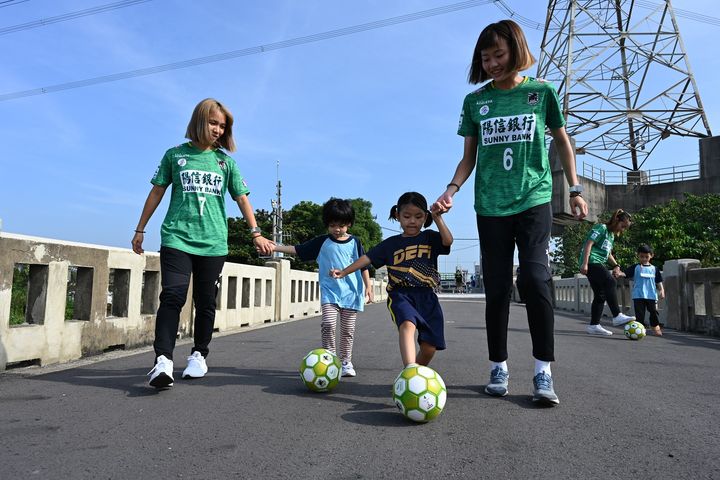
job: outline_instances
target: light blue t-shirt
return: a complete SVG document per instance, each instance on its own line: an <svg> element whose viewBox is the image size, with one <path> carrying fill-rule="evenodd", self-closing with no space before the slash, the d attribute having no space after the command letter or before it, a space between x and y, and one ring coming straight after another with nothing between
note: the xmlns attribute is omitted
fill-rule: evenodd
<svg viewBox="0 0 720 480"><path fill-rule="evenodd" d="M648 265L636 264L624 271L628 279L633 280L632 297L634 299L658 300L657 289L657 285L663 281L661 272L652 264Z"/></svg>
<svg viewBox="0 0 720 480"><path fill-rule="evenodd" d="M352 236L344 240L337 240L329 235L322 235L302 244L294 246L299 258L304 261L316 260L319 268L319 278L321 297L321 304L334 304L341 308L362 311L365 303L364 284L362 278L362 271L359 270L341 279L334 279L329 275L330 269L343 269L365 254L364 250L359 240Z"/></svg>

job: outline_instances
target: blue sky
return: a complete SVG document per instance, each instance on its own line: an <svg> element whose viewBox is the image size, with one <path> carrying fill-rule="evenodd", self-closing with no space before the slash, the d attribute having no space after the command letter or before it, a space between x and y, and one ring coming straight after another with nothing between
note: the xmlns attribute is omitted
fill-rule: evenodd
<svg viewBox="0 0 720 480"><path fill-rule="evenodd" d="M305 199L321 204L331 196L369 199L381 226L397 230L398 225L385 219L401 192L417 190L433 201L449 182L462 152L462 138L455 135L463 96L475 88L465 81L477 34L486 24L508 17L492 3L446 14L302 45L151 75L0 102L0 137L7 151L0 158L0 218L5 232L128 248L156 166L167 148L181 143L193 106L204 97L214 97L228 105L235 117L236 159L249 184L253 207L268 209L275 193L276 164L279 160L285 209ZM453 0L400 1L265 0L261 2L155 0L103 13L1 35L0 95L13 93L258 46L449 5ZM679 25L711 127L719 131L720 96L714 85L720 62L711 41L720 33L720 27L678 16ZM440 270L451 271L458 265L471 270L478 257L471 182L455 198L456 206L445 219L458 240L450 257L441 259ZM31 0L0 8L0 29L111 3L107 0ZM649 163L652 169L697 162L697 139L688 139L672 149L657 149ZM523 16L542 23L547 11L546 1L506 0L506 4ZM159 228L167 207L168 194L149 224L144 248L159 250ZM673 7L694 12L714 12L715 1L674 0ZM533 53L539 58L542 31L525 28ZM238 207L229 202L228 214L239 217ZM619 170L608 163L602 168Z"/></svg>

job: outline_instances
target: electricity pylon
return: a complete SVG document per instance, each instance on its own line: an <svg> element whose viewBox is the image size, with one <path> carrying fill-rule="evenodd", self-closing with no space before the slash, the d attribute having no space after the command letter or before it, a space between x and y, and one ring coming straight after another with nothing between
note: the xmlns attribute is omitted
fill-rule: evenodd
<svg viewBox="0 0 720 480"><path fill-rule="evenodd" d="M567 123L566 128L575 141L576 152L604 160L629 170L639 171L660 141L672 135L697 138L711 136L710 128L680 34L670 0L658 3L641 0L550 0L538 67L537 76L553 82L558 89Z"/></svg>

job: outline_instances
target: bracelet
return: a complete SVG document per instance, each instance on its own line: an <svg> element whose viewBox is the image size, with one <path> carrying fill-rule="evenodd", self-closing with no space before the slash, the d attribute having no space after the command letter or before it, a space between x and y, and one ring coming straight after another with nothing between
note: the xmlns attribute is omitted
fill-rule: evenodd
<svg viewBox="0 0 720 480"><path fill-rule="evenodd" d="M457 184L452 182L448 184L447 183L446 189L450 187L450 186L454 186L457 190L456 189L456 193L460 191L460 186Z"/></svg>
<svg viewBox="0 0 720 480"><path fill-rule="evenodd" d="M147 232L143 230L135 230L135 233L143 233L143 234Z"/></svg>
<svg viewBox="0 0 720 480"><path fill-rule="evenodd" d="M579 192L570 192L569 197L571 198L578 197L578 196L582 197L582 194Z"/></svg>

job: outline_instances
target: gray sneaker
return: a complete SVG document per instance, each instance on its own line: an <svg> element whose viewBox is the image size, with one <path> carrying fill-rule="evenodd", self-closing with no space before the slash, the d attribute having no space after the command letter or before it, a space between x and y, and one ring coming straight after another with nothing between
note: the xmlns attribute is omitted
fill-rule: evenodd
<svg viewBox="0 0 720 480"><path fill-rule="evenodd" d="M560 403L558 398L553 389L553 381L551 375L541 371L540 373L536 374L533 380L534 389L533 394L533 402L545 406L554 406Z"/></svg>
<svg viewBox="0 0 720 480"><path fill-rule="evenodd" d="M485 388L485 393L492 396L499 396L501 397L507 395L508 391L508 382L509 374L507 370L503 370L499 367L495 367L491 372L490 377L490 383Z"/></svg>

